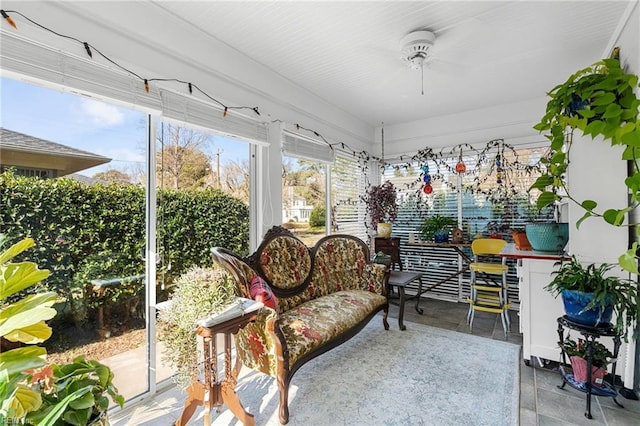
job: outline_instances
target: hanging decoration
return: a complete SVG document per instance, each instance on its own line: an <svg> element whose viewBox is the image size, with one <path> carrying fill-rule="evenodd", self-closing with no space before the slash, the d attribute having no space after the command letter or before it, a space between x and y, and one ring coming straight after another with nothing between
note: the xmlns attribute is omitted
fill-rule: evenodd
<svg viewBox="0 0 640 426"><path fill-rule="evenodd" d="M519 162L515 149L500 139L495 139L486 143L485 147L479 150L466 143L457 145L448 151L435 152L430 148L426 148L409 157L400 156L399 162L404 164L398 164L398 159L394 159L393 167L404 167L407 171L417 163L422 165L422 172L419 179L407 186L418 184L424 194L432 194L434 181L442 181L442 185L455 190L457 184L448 178L454 174L469 176L463 184L464 190L476 194L483 194L492 202L502 201L516 193L511 177L515 174L525 173L529 174L540 169L539 163L534 165L524 165ZM61 34L31 19L17 11L0 9L0 14L11 27L18 31L18 25L9 14L14 14L36 26L56 36L77 42L82 50L90 59L95 60L95 54L120 69L143 82L145 92L150 93L150 84L156 82L174 82L186 85L189 94L193 95L194 89L199 93L222 108L223 118L232 110L240 110L244 109L253 111L257 116L261 115L257 106L229 106L210 95L193 83L176 78L150 78L142 76L116 62L87 41L82 41L72 36ZM317 131L296 124L297 129L311 132L331 148L338 147L343 151L350 152L357 161L368 185L368 168L372 161L379 162L383 171L387 165L384 152L384 124L383 122L381 158L374 157L366 151L355 151L343 142L331 143ZM463 147L469 154L466 158L475 158L475 163L471 166L464 163L462 156ZM435 170L430 170L429 165L435 166ZM488 179L493 176L492 184ZM454 164L458 152L458 161ZM276 119L271 122L282 122ZM569 136L568 143L572 143ZM466 173L468 169L471 173Z"/></svg>
<svg viewBox="0 0 640 426"><path fill-rule="evenodd" d="M423 165L422 166L424 187L423 188L423 192L428 195L432 193L433 192L433 188L431 184L431 176L429 173L429 166L425 164Z"/></svg>
<svg viewBox="0 0 640 426"><path fill-rule="evenodd" d="M461 174L466 172L466 166L464 162L463 163L462 148L460 148L460 154L458 159L458 163L456 164L455 169L457 173Z"/></svg>

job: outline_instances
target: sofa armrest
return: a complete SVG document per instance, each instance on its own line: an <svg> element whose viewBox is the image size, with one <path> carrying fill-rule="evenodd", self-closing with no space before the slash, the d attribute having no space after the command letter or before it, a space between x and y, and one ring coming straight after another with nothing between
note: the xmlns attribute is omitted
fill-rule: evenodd
<svg viewBox="0 0 640 426"><path fill-rule="evenodd" d="M282 366L283 359L279 359L278 354L283 354L282 345L276 333L278 314L275 310L264 306L258 313L257 319L253 322L248 324L234 336L235 341L236 355L239 360L247 367L257 370L273 377L277 377L278 368Z"/></svg>

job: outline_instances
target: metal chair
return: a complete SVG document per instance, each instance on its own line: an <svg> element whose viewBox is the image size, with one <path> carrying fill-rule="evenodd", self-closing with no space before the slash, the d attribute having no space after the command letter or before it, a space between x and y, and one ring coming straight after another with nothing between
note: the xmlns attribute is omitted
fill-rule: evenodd
<svg viewBox="0 0 640 426"><path fill-rule="evenodd" d="M481 262L480 259L498 255L506 244L506 240L488 238L474 240L471 245L474 261L469 265L471 273L471 293L468 301L470 305L467 318L471 333L475 311L479 311L500 314L506 340L510 327L510 321L508 311L510 304L508 297L508 287L507 278L508 268L505 257L501 262ZM501 275L500 283L485 275ZM481 279L484 283L478 283L478 274L484 275Z"/></svg>

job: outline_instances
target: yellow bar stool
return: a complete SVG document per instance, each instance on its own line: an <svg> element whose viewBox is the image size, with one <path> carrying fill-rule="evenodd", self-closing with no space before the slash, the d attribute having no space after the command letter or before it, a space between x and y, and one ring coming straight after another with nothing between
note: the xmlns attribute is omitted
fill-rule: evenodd
<svg viewBox="0 0 640 426"><path fill-rule="evenodd" d="M506 259L502 258L501 262L481 262L480 259L488 260L491 256L496 257L502 250L506 244L506 240L488 238L474 240L471 245L474 261L469 265L471 273L471 293L468 301L470 305L467 318L471 333L475 311L479 311L500 314L506 340L510 326L510 321L508 311L510 304L508 297L508 286L507 279L508 267L505 263ZM481 278L484 283L478 283L478 273L502 276L498 283L490 278Z"/></svg>

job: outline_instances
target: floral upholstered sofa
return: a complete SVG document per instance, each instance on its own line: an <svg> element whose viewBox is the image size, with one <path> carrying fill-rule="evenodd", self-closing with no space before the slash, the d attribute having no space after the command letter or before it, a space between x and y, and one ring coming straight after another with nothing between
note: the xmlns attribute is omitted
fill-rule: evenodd
<svg viewBox="0 0 640 426"><path fill-rule="evenodd" d="M390 329L387 321L388 303L386 295L386 267L371 262L367 245L361 239L348 235L333 235L322 238L313 248L309 248L283 227L274 227L267 234L254 254L244 259L223 248L212 249L215 261L228 270L238 285L239 296L255 298L255 289L263 286L261 297L267 292L265 307L260 312L256 321L248 325L235 336L237 362L276 378L279 390L279 420L284 425L289 420L288 391L291 380L296 371L308 361L348 340L359 332L378 312L383 311L382 321L385 329ZM240 364L236 364L234 375L238 373Z"/></svg>

